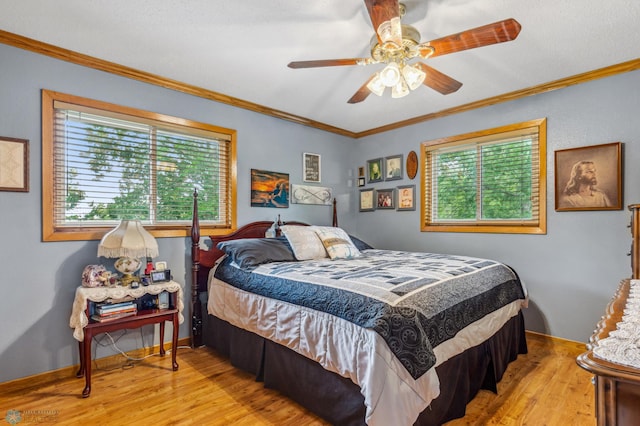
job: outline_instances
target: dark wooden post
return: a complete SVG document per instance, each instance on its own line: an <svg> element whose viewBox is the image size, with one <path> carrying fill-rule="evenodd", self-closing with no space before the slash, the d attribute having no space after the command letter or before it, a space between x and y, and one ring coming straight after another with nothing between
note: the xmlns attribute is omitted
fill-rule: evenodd
<svg viewBox="0 0 640 426"><path fill-rule="evenodd" d="M338 226L337 213L336 204L337 202L335 197L333 200L333 212L332 225L333 227L337 227Z"/></svg>
<svg viewBox="0 0 640 426"><path fill-rule="evenodd" d="M632 213L630 228L631 228L632 240L631 250L630 254L631 258L632 279L636 279L640 278L640 204L633 204L628 206L629 209Z"/></svg>
<svg viewBox="0 0 640 426"><path fill-rule="evenodd" d="M196 188L193 194L193 211L191 233L192 247L191 251L192 261L191 305L191 348L202 346L202 317L201 306L199 301L198 282L198 278L200 259L199 243L200 237L200 229L198 215L198 203L197 199L198 195Z"/></svg>

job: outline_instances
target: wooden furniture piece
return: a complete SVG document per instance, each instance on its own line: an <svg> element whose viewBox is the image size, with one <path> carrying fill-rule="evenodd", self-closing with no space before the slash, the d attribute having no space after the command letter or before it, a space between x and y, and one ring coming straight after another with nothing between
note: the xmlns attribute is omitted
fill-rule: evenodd
<svg viewBox="0 0 640 426"><path fill-rule="evenodd" d="M631 212L632 212L630 225L629 225L632 237L632 243L631 250L629 254L631 257L631 265L632 273L631 277L634 279L640 279L640 204L633 204L628 207Z"/></svg>
<svg viewBox="0 0 640 426"><path fill-rule="evenodd" d="M282 345L240 328L207 313L206 296L209 271L223 253L216 248L217 243L235 239L263 237L272 222L253 222L242 227L232 234L220 237L211 237L208 250L200 249L200 235L197 217L197 198L195 198L192 231L192 283L193 311L200 316L193 316L194 339L213 348L219 353L229 358L234 366L255 375L256 379L264 382L265 387L277 390L333 424L350 425L364 425L366 408L360 387L349 379L325 369L318 363ZM464 416L467 404L481 388L497 392L497 385L510 363L520 354L527 353L523 315L521 310L491 337L479 344L449 359L435 368L440 381L440 394L419 416L416 425L433 425ZM290 222L286 224L305 224Z"/></svg>
<svg viewBox="0 0 640 426"><path fill-rule="evenodd" d="M79 349L80 367L76 374L78 378L85 376L85 387L82 393L83 398L89 397L91 390L91 350L93 337L99 334L125 329L132 329L151 324L159 324L160 356L165 356L164 341L165 322L170 321L173 327L172 338L172 363L173 371L179 370L176 360L178 341L179 324L184 320L182 313L183 306L182 297L182 286L175 281L142 286L135 289L122 287L97 287L93 288L77 287L70 324L75 329L74 336L79 342ZM91 319L91 305L96 302L100 302L111 299L121 299L127 296L132 297L139 303L146 295L158 295L165 291L169 293L169 309L149 309L139 305L138 311L133 315L104 322L95 321Z"/></svg>
<svg viewBox="0 0 640 426"><path fill-rule="evenodd" d="M593 352L599 341L609 336L610 332L616 329L616 325L620 322L629 293L630 280L623 280L614 297L607 307L605 315L599 323L587 346L588 351L578 356L577 361L579 366L594 374L596 415L598 426L629 425L637 425L640 418L640 369L635 368L615 363L596 357Z"/></svg>
<svg viewBox="0 0 640 426"><path fill-rule="evenodd" d="M193 207L191 233L191 257L192 261L191 276L191 300L190 305L191 327L191 344L192 348L203 346L203 316L207 314L203 312L199 295L207 291L206 286L209 271L217 259L221 257L224 253L216 248L215 244L208 250L201 250L200 245L200 227L198 213L198 194L196 189L193 194ZM265 231L271 227L274 222L264 221L252 222L250 227L243 228L242 238L261 238L265 236ZM336 198L332 204L332 226L338 227ZM278 215L278 227L286 224L307 226L307 224L295 221L281 222ZM217 242L235 239L237 234L233 232L227 236L217 237ZM205 268L200 268L201 263Z"/></svg>
<svg viewBox="0 0 640 426"><path fill-rule="evenodd" d="M629 425L637 425L640 418L640 369L630 367L605 360L594 355L593 349L598 346L599 341L608 337L622 319L624 309L629 296L630 280L626 279L621 282L613 298L608 305L604 315L599 323L587 346L588 351L580 355L576 360L579 366L594 374L596 416L598 426ZM640 204L633 204L628 207L632 213L630 227L632 238L632 242L630 254L631 260L632 279L640 279ZM637 337L640 338L640 330Z"/></svg>

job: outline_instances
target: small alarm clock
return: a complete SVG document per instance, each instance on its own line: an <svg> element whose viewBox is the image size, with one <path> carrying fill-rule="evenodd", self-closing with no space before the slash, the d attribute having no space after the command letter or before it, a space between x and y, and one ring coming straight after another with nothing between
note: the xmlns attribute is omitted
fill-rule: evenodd
<svg viewBox="0 0 640 426"><path fill-rule="evenodd" d="M170 271L171 270L166 269L161 271L155 270L151 271L150 274L150 278L152 283L157 283L171 281L172 277Z"/></svg>

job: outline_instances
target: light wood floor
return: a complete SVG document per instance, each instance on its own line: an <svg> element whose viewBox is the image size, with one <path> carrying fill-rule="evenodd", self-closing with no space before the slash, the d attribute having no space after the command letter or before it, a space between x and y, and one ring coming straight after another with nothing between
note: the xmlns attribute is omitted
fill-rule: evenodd
<svg viewBox="0 0 640 426"><path fill-rule="evenodd" d="M19 410L23 424L157 425L326 425L323 421L286 398L254 381L251 376L238 370L210 349L178 349L179 370L172 373L170 357L152 357L129 367L119 360L98 360L94 372L91 396L84 400L80 396L85 380L75 378L70 368L42 376L0 384L0 419ZM449 422L446 426L469 425L595 425L593 396L590 374L575 365L575 357L585 349L583 345L528 333L529 354L518 357L509 367L499 386L497 395L483 390L469 405L465 418Z"/></svg>

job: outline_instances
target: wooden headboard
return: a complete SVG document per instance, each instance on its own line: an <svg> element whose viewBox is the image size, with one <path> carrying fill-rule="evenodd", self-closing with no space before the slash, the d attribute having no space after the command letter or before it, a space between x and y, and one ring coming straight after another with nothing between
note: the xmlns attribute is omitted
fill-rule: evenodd
<svg viewBox="0 0 640 426"><path fill-rule="evenodd" d="M249 223L229 234L221 236L214 236L208 237L212 245L207 249L200 249L200 228L198 216L198 193L194 190L193 199L193 210L191 232L191 258L192 262L191 273L192 280L191 287L191 343L192 347L202 346L202 321L203 315L200 300L200 294L206 292L209 272L217 260L225 254L216 247L219 242L246 238L263 238L266 232L274 223L269 221L258 221ZM333 199L332 226L337 226L336 199ZM288 225L309 226L306 223L295 221L278 222L279 225Z"/></svg>

